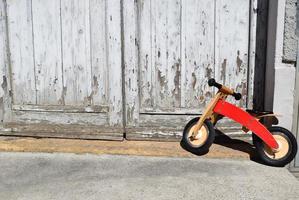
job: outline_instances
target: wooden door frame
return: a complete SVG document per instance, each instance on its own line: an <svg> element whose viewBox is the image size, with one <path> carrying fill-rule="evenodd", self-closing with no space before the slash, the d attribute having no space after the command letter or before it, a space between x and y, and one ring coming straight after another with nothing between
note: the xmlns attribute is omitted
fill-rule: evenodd
<svg viewBox="0 0 299 200"><path fill-rule="evenodd" d="M257 10L256 8L257 15L256 38L255 61L254 87L253 96L253 108L256 110L264 110L265 108L265 101L266 69L267 48L268 34L268 18L269 0L258 0L257 5ZM274 94L274 89L272 92L272 97ZM273 103L273 96L272 98L272 105Z"/></svg>

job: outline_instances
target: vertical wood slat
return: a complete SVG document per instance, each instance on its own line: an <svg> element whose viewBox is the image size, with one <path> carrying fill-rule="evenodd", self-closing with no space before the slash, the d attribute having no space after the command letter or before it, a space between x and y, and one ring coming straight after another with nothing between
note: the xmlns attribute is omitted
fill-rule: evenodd
<svg viewBox="0 0 299 200"><path fill-rule="evenodd" d="M90 0L90 12L91 44L91 60L92 82L92 88L91 97L93 105L106 105L109 96L108 91L108 76L107 45L106 40L108 39L106 33L107 29L106 22L107 18L106 11L106 0Z"/></svg>
<svg viewBox="0 0 299 200"><path fill-rule="evenodd" d="M7 57L6 40L6 19L5 8L5 4L3 0L0 0L0 83L2 83L2 79L5 74L5 69ZM0 112L4 111L3 110L3 105L4 91L3 87L0 87ZM0 113L1 114L0 118L3 119L3 113Z"/></svg>
<svg viewBox="0 0 299 200"><path fill-rule="evenodd" d="M109 73L108 71L109 81L109 124L112 126L121 126L123 122L122 109L123 109L122 100L122 70L121 47L121 25L120 27L121 21L121 6L119 0L107 0L107 37L108 47L107 45L108 51L108 65Z"/></svg>
<svg viewBox="0 0 299 200"><path fill-rule="evenodd" d="M12 96L10 95L11 87L11 76L10 78L11 71L10 60L9 39L8 32L7 11L7 2L4 0L0 0L0 81L1 85L0 94L0 123L1 125L6 122L11 120L11 112Z"/></svg>
<svg viewBox="0 0 299 200"><path fill-rule="evenodd" d="M247 103L247 94L248 90L247 85L248 61L249 30L249 0L244 1L234 0L220 0L216 2L216 32L215 30L216 35L215 46L216 50L215 61L216 72L215 76L218 81L232 88L235 88L237 92L240 92L243 96L242 100L237 103L241 106L246 107ZM230 96L230 100L236 102L231 98ZM242 8L242 12L240 12L240 8Z"/></svg>
<svg viewBox="0 0 299 200"><path fill-rule="evenodd" d="M186 36L187 26L185 21L186 19L185 17L189 11L187 11L186 6L186 0L181 0L181 23L180 32L181 30L180 44L181 52L180 50L181 66L181 79L180 84L181 90L180 92L181 96L180 103L182 108L185 108L186 106L186 90L185 92L186 84L186 51L185 53L186 45Z"/></svg>
<svg viewBox="0 0 299 200"><path fill-rule="evenodd" d="M207 84L208 79L214 76L214 22L215 24L214 15L214 1L198 0L189 1L183 0L184 11L182 16L183 30L182 28L183 33L182 42L184 45L182 51L182 57L185 68L182 72L184 75L182 81L182 89L184 92L182 99L184 107L202 109L209 101L212 96L213 88L209 88Z"/></svg>
<svg viewBox="0 0 299 200"><path fill-rule="evenodd" d="M249 50L248 48L249 54L248 73L247 77L248 85L248 89L247 94L248 92L247 101L247 108L252 109L253 107L254 79L255 70L256 48L256 36L257 30L256 32L257 26L257 12L256 14L258 0L250 0L250 9L249 13L250 23L250 27Z"/></svg>
<svg viewBox="0 0 299 200"><path fill-rule="evenodd" d="M5 92L5 87L4 79L2 78L6 77L7 60L7 56L6 35L6 21L5 4L3 0L0 0L0 82L2 86L3 87L0 87L0 122L1 126L4 119L4 114L5 110L4 106Z"/></svg>
<svg viewBox="0 0 299 200"><path fill-rule="evenodd" d="M158 0L151 2L155 4L156 9L151 12L155 12L155 22L156 30L154 35L155 39L155 45L151 50L155 52L152 55L155 61L155 70L152 76L155 77L153 84L156 89L156 93L153 97L156 99L156 103L157 109L164 108L169 108L173 110L180 105L180 74L181 76L180 67L181 69L180 57L180 1L167 0L161 1Z"/></svg>
<svg viewBox="0 0 299 200"><path fill-rule="evenodd" d="M168 92L168 80L169 82L167 71L167 55L168 47L167 49L168 37L168 11L169 0L158 1L160 0L152 0L153 7L151 7L154 19L155 32L151 34L153 34L154 40L154 45L152 45L152 58L154 61L153 65L155 69L152 69L152 77L154 77L151 84L153 85L154 91L152 98L156 99L155 100L154 108L155 110L167 107L167 100L169 95Z"/></svg>
<svg viewBox="0 0 299 200"><path fill-rule="evenodd" d="M125 109L126 115L125 113L126 126L137 126L139 119L139 104L138 95L139 91L138 84L138 58L136 45L137 35L137 11L138 3L135 2L135 0L123 0L123 24L124 44L123 48L124 53L125 83Z"/></svg>
<svg viewBox="0 0 299 200"><path fill-rule="evenodd" d="M56 105L63 102L58 101L61 97L63 85L62 80L62 69L61 46L61 36L60 13L60 0L42 1L44 0L32 0L33 29L34 43L35 66L36 70L36 78L37 100L37 104L41 105L45 104L52 105Z"/></svg>
<svg viewBox="0 0 299 200"><path fill-rule="evenodd" d="M139 85L140 83L140 105L142 108L147 107L152 107L154 103L154 98L152 98L153 94L152 75L152 71L154 70L152 58L152 48L154 48L151 43L155 40L152 36L152 32L154 31L155 27L152 26L152 20L154 20L154 17L152 17L152 5L153 7L151 0L141 0L137 3L138 9L137 23L138 29L137 42L139 54L138 53L139 59L138 68L140 76Z"/></svg>
<svg viewBox="0 0 299 200"><path fill-rule="evenodd" d="M61 3L61 10L62 32L62 44L63 52L62 50L63 60L63 72L64 86L61 99L62 103L68 105L91 105L91 67L90 44L90 26L89 5L89 1L75 0L62 0Z"/></svg>
<svg viewBox="0 0 299 200"><path fill-rule="evenodd" d="M31 0L16 1L14 0L7 0L8 25L9 33L10 46L9 46L11 55L10 57L11 61L12 75L11 73L12 78L13 100L15 104L35 104L36 102L35 72L34 65L32 23Z"/></svg>
<svg viewBox="0 0 299 200"><path fill-rule="evenodd" d="M0 92L0 125L2 125L6 122L11 120L11 109L12 97L10 93L11 89L11 80L10 73L11 75L10 57L9 42L8 29L7 8L7 2L4 0L0 0L0 81L1 85Z"/></svg>

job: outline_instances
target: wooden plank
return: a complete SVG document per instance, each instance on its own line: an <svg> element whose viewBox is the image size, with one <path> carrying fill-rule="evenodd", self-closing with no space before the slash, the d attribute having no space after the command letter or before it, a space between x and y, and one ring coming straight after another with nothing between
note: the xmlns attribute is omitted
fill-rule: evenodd
<svg viewBox="0 0 299 200"><path fill-rule="evenodd" d="M139 99L138 92L139 94L138 81L138 58L136 44L135 40L137 37L137 7L138 3L133 0L127 0L123 2L123 23L124 47L123 45L124 51L124 57L125 79L125 101L126 103L125 108L126 126L134 126L138 125L139 117Z"/></svg>
<svg viewBox="0 0 299 200"><path fill-rule="evenodd" d="M152 73L155 69L153 65L154 63L153 58L152 51L154 39L152 34L155 30L154 22L155 18L152 15L152 8L156 5L150 1L152 0L139 0L138 3L138 17L137 15L138 36L137 40L138 40L137 46L138 50L138 57L139 63L138 63L140 78L139 82L140 94L140 107L143 108L145 107L153 109L154 102L153 93L154 88L152 84Z"/></svg>
<svg viewBox="0 0 299 200"><path fill-rule="evenodd" d="M82 139L90 139L113 140L123 140L123 136L122 129L112 129L111 127L107 127L92 125L70 125L52 124L36 123L38 124L18 123L9 123L5 125L6 129L0 131L0 135L19 136L43 137L58 138Z"/></svg>
<svg viewBox="0 0 299 200"><path fill-rule="evenodd" d="M155 115L145 114L141 114L140 117L140 123L139 127L145 127L158 128L162 128L167 129L176 128L179 130L183 130L184 127L187 123L189 121L193 118L197 117L198 116L182 115Z"/></svg>
<svg viewBox="0 0 299 200"><path fill-rule="evenodd" d="M156 111L157 107L162 108L167 107L167 99L168 94L167 85L169 80L167 76L167 39L168 35L167 34L168 26L167 22L168 18L168 0L152 0L152 8L151 6L152 17L154 17L153 24L154 28L151 33L153 38L151 50L152 50L152 56L153 64L152 62L153 67L151 72L152 74L152 82L150 83L154 89L151 98L155 98L153 108Z"/></svg>
<svg viewBox="0 0 299 200"><path fill-rule="evenodd" d="M5 74L5 70L7 54L6 43L6 20L5 5L3 0L1 0L0 3L0 68L0 80L2 80L2 78ZM4 95L4 91L2 87L0 87L0 98L3 98Z"/></svg>
<svg viewBox="0 0 299 200"><path fill-rule="evenodd" d="M196 108L191 109L189 108L182 108L174 110L172 109L159 109L153 110L155 111L148 109L150 110L144 109L139 113L158 114L166 114L168 113L170 115L179 115L183 114L190 115L188 114L193 115L198 115L202 113L202 111L200 109Z"/></svg>
<svg viewBox="0 0 299 200"><path fill-rule="evenodd" d="M215 21L214 16L214 1L196 0L188 1L184 0L182 5L183 9L182 21L183 25L182 34L182 42L184 45L182 51L182 57L185 68L181 73L184 73L182 81L182 90L184 93L182 96L182 101L185 108L196 108L201 111L208 103L210 101L213 94L213 88L210 88L207 84L208 79L214 76L214 25Z"/></svg>
<svg viewBox="0 0 299 200"><path fill-rule="evenodd" d="M250 0L220 0L216 2L216 42L215 48L216 48L215 62L216 72L215 76L218 81L230 87L235 89L243 95L243 97L240 101L236 102L239 106L246 107L247 103L248 87L247 89L248 73L248 65L249 25L250 25L249 14ZM229 101L235 102L231 96ZM243 11L239 11L241 7Z"/></svg>
<svg viewBox="0 0 299 200"><path fill-rule="evenodd" d="M180 101L181 103L181 107L184 108L186 107L186 100L185 93L186 93L185 89L186 71L186 57L185 53L186 45L186 35L187 25L185 20L186 16L186 15L189 11L188 9L187 11L186 0L181 0L181 30L180 44L181 52L180 50L181 66L181 81L180 85L181 89L181 97Z"/></svg>
<svg viewBox="0 0 299 200"><path fill-rule="evenodd" d="M165 129L147 128L141 127L143 128L128 128L127 131L126 138L127 140L131 140L154 141L174 141L178 142L180 141L182 136L182 132L181 130L171 129Z"/></svg>
<svg viewBox="0 0 299 200"><path fill-rule="evenodd" d="M7 54L7 50L6 45L7 43L6 38L7 40L6 33L6 19L5 4L3 0L0 0L0 82L2 86L1 88L0 86L0 122L1 126L4 119L4 104L5 94L5 90L3 82L3 76L4 78L6 74Z"/></svg>
<svg viewBox="0 0 299 200"><path fill-rule="evenodd" d="M24 111L19 111L15 110L12 115L14 124L15 123L19 123L36 124L42 123L43 124L51 124L72 125L86 125L84 126L93 125L108 126L107 113L70 113L56 112L52 112L28 111L30 110Z"/></svg>
<svg viewBox="0 0 299 200"><path fill-rule="evenodd" d="M66 106L57 105L59 106L53 105L13 105L12 108L13 110L24 111L28 111L47 112L55 112L74 113L106 113L109 111L109 107L107 106L70 106L64 105Z"/></svg>
<svg viewBox="0 0 299 200"><path fill-rule="evenodd" d="M122 94L123 96L122 89L122 73L121 38L121 17L120 12L121 14L120 1L118 0L109 0L106 2L107 14L107 30L108 46L107 46L109 54L108 53L109 85L109 91L108 89L109 97L109 124L112 126L123 126L123 113L122 108L123 110Z"/></svg>
<svg viewBox="0 0 299 200"><path fill-rule="evenodd" d="M8 32L7 11L7 2L3 0L1 0L0 3L0 11L1 15L0 20L0 69L1 76L0 74L1 85L0 110L1 114L0 118L1 122L0 121L1 126L2 126L4 122L10 120L11 116L11 109L12 99L11 90L12 92L11 85L11 71L10 60L9 41Z"/></svg>
<svg viewBox="0 0 299 200"><path fill-rule="evenodd" d="M250 25L249 52L248 74L248 89L247 104L247 108L249 109L253 109L254 81L255 69L256 49L256 45L257 39L256 41L257 25L257 14L256 9L257 11L257 6L258 0L250 0Z"/></svg>
<svg viewBox="0 0 299 200"><path fill-rule="evenodd" d="M108 71L107 54L108 56L107 47L107 31L106 22L107 18L106 7L106 0L90 0L90 13L91 49L91 61L92 83L92 90L90 98L92 99L92 105L107 105L108 101Z"/></svg>
<svg viewBox="0 0 299 200"><path fill-rule="evenodd" d="M141 127L143 128L129 128L126 137L127 140L131 140L154 141L175 141L177 142L181 141L182 135L182 131L175 129L165 129L159 128L161 129L150 128L152 129ZM224 133L230 138L240 140L245 140L250 141L252 136L248 134L244 134L238 131L234 131L228 130L226 132L222 131L220 131Z"/></svg>
<svg viewBox="0 0 299 200"><path fill-rule="evenodd" d="M63 68L63 72L64 86L61 99L62 104L69 105L91 105L91 100L90 96L91 92L91 70L90 47L90 26L89 5L89 1L75 0L62 0L61 3L61 15L62 37L62 42Z"/></svg>
<svg viewBox="0 0 299 200"><path fill-rule="evenodd" d="M176 128L179 130L183 130L183 129L188 122L189 121L194 118L198 117L198 114L197 116L191 115L177 115L157 114L151 114L145 113L147 114L141 114L140 117L140 126L138 127L149 127L164 128L165 130L168 128L173 129L171 128ZM241 131L241 126L235 122L229 119L223 119L217 123L217 128L221 128L225 127L225 129L237 130Z"/></svg>
<svg viewBox="0 0 299 200"><path fill-rule="evenodd" d="M151 75L155 78L151 84L156 88L156 92L152 98L156 98L156 108L174 108L180 106L180 78L181 74L180 70L181 66L180 55L180 27L181 23L180 14L180 0L165 0L161 1L159 0L151 2L155 4L155 10L151 11L155 13L155 24L156 28L154 34L155 41L155 45L152 49L153 53L152 54L153 58L155 61L155 75Z"/></svg>
<svg viewBox="0 0 299 200"><path fill-rule="evenodd" d="M178 116L174 115L155 115L142 114L140 117L140 127L131 127L126 129L126 139L133 140L145 140L178 141L180 140L185 126L188 121L195 117L195 116L182 115ZM217 129L224 133L230 137L252 138L250 134L244 134L241 129L240 125L233 122L229 120L224 120L220 122L222 123L217 124Z"/></svg>
<svg viewBox="0 0 299 200"><path fill-rule="evenodd" d="M9 42L11 65L12 86L13 94L13 102L17 104L36 104L36 96L35 77L34 54L33 46L32 19L31 0L16 1L14 0L7 0L8 27L9 29Z"/></svg>
<svg viewBox="0 0 299 200"><path fill-rule="evenodd" d="M36 65L36 78L37 100L37 104L41 105L45 104L52 105L57 105L63 103L59 100L61 97L63 85L62 78L62 69L61 46L61 35L60 12L60 0L42 1L44 0L32 0L33 31L34 41L35 67Z"/></svg>

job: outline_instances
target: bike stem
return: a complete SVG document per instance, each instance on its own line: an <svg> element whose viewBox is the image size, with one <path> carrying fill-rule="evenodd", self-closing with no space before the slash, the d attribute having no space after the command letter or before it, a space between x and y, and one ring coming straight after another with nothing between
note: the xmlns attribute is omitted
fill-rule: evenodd
<svg viewBox="0 0 299 200"><path fill-rule="evenodd" d="M196 138L197 135L199 130L200 130L203 125L205 120L211 117L214 112L213 110L219 100L220 99L225 97L225 95L221 92L219 91L215 96L211 102L208 105L205 110L203 114L201 115L199 120L195 126L191 137L194 138Z"/></svg>

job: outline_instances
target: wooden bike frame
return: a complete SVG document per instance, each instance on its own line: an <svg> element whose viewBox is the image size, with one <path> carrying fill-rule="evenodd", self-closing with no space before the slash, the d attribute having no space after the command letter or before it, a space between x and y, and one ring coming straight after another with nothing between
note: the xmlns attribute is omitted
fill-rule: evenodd
<svg viewBox="0 0 299 200"><path fill-rule="evenodd" d="M272 135L263 124L259 122L259 120L245 111L241 109L236 106L225 101L228 95L234 94L233 90L223 86L218 92L213 99L208 105L206 109L195 126L191 137L196 139L198 132L201 128L206 120L210 120L215 125L219 119L219 115L227 117L239 123L245 127L250 130L264 141L264 143L274 150L278 150L278 144Z"/></svg>

